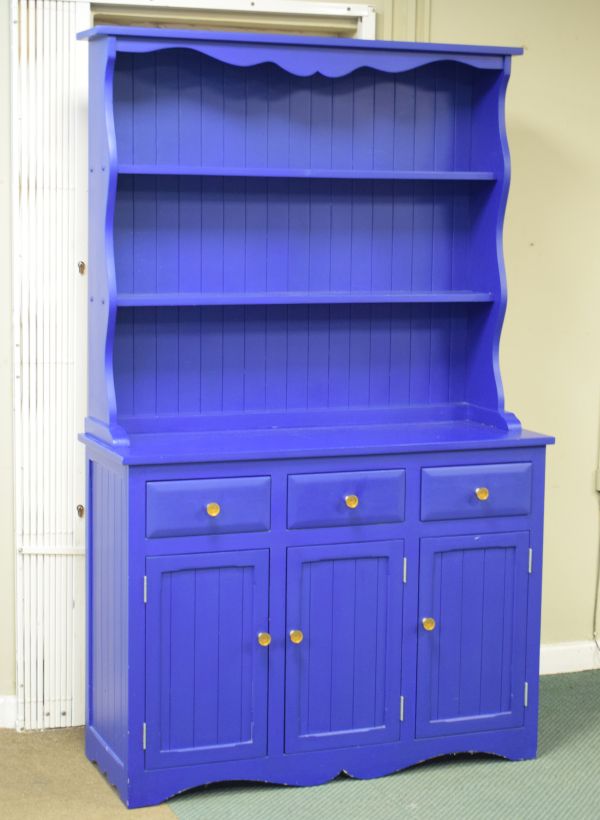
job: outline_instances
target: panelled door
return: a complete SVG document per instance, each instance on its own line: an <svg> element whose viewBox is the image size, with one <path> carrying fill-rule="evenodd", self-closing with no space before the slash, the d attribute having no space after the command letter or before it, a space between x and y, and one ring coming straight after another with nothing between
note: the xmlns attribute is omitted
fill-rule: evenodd
<svg viewBox="0 0 600 820"><path fill-rule="evenodd" d="M147 664L146 687L147 767L180 766L211 761L266 755L267 718L268 647L258 645L257 634L268 631L268 604L269 550L245 550L241 551L154 557L147 558L146 652Z"/></svg>
<svg viewBox="0 0 600 820"><path fill-rule="evenodd" d="M287 557L286 699L285 746L287 752L385 742L398 739L400 730L400 681L403 541L376 542L288 548Z"/></svg>
<svg viewBox="0 0 600 820"><path fill-rule="evenodd" d="M418 737L450 735L520 726L524 722L529 533L520 532L488 535L454 536L422 539L420 549L418 637L417 718L416 732Z"/></svg>

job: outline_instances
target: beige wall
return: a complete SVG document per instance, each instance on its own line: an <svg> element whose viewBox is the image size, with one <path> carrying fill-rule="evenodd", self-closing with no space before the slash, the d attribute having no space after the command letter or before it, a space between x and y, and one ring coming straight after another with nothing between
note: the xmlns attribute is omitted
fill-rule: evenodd
<svg viewBox="0 0 600 820"><path fill-rule="evenodd" d="M12 335L10 253L10 138L9 101L10 84L9 67L9 31L10 21L8 0L0 0L0 435L1 439L0 452L0 695L15 693L14 592L14 548L13 525L12 459Z"/></svg>
<svg viewBox="0 0 600 820"><path fill-rule="evenodd" d="M593 591L599 540L599 496L594 490L600 422L600 97L597 88L600 66L597 34L600 29L600 3L594 0L432 0L430 17L425 2L418 0L417 31L435 41L525 45L526 55L515 59L508 100L508 125L513 167L513 180L506 221L505 251L510 297L501 354L507 405L528 427L557 435L557 445L549 451L543 620L543 642L590 640L592 627ZM8 213L9 198L8 109L8 1L0 0L0 323L0 428L3 442L0 459L0 695L14 693L14 614L13 506L11 472L11 337ZM378 36L406 38L409 16L400 0L378 0Z"/></svg>
<svg viewBox="0 0 600 820"><path fill-rule="evenodd" d="M598 560L600 495L594 489L599 446L600 408L600 96L597 89L600 76L600 3L596 0L443 0L431 0L431 39L441 41L525 45L525 55L514 59L507 108L513 177L506 222L505 253L510 301L500 355L508 408L517 414L525 426L555 435L558 443L548 451L544 585L542 636L544 643L591 639L595 574Z"/></svg>

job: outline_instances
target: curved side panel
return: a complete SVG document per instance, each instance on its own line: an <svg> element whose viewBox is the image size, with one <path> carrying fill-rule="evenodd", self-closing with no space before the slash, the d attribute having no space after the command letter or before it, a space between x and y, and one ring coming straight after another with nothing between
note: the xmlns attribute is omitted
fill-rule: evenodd
<svg viewBox="0 0 600 820"><path fill-rule="evenodd" d="M467 399L475 416L479 415L481 421L511 431L522 429L517 417L504 411L504 395L499 362L499 345L507 301L506 277L503 254L502 233L510 180L510 160L505 123L505 99L510 70L510 58L506 58L503 67L490 81L490 74L483 78L478 89L474 117L477 140L473 149L472 163L484 162L493 168L497 181L492 188L478 192L473 197L474 214L473 227L472 263L476 268L473 273L482 286L494 294L494 300L491 305L473 312L471 321L469 373Z"/></svg>
<svg viewBox="0 0 600 820"><path fill-rule="evenodd" d="M116 320L116 293L113 246L113 228L117 178L116 142L112 109L113 77L116 51L114 37L90 43L90 63L89 206L90 210L89 243L90 270L88 315L89 319L89 372L88 417L86 421L86 431L106 441L122 444L128 444L127 434L116 422L117 418L112 358ZM98 219L97 214L105 214L105 219Z"/></svg>
<svg viewBox="0 0 600 820"><path fill-rule="evenodd" d="M502 173L499 180L499 197L496 227L496 248L498 269L499 289L498 304L495 319L495 330L492 354L492 365L498 393L498 409L503 414L508 430L515 431L522 429L518 419L514 414L505 412L504 405L505 400L499 361L499 345L507 304L507 287L503 248L503 228L510 183L510 154L506 129L505 104L507 86L510 73L511 57L505 57L499 96L498 101L498 117L499 135L502 152Z"/></svg>
<svg viewBox="0 0 600 820"><path fill-rule="evenodd" d="M453 54L432 51L419 53L395 51L373 53L366 50L344 50L334 46L311 47L310 51L283 44L266 44L247 42L212 43L208 41L188 42L177 40L160 40L119 37L117 50L138 53L174 48L186 48L199 52L228 64L240 67L247 67L270 63L277 65L286 72L302 77L307 77L318 73L330 78L342 77L362 68L370 68L389 73L396 73L410 71L428 64L443 61L457 62L480 69L502 69L503 58L497 55Z"/></svg>

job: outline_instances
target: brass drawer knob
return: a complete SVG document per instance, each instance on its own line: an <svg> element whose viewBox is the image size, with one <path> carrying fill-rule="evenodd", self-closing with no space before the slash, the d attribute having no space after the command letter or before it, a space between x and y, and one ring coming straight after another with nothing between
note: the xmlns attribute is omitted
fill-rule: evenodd
<svg viewBox="0 0 600 820"><path fill-rule="evenodd" d="M218 516L221 512L221 508L219 504L215 502L209 502L206 506L206 512L210 517L214 518Z"/></svg>
<svg viewBox="0 0 600 820"><path fill-rule="evenodd" d="M259 645L263 647L267 647L271 644L272 636L267 632L258 632L257 638Z"/></svg>
<svg viewBox="0 0 600 820"><path fill-rule="evenodd" d="M296 644L300 644L303 640L304 636L302 631L298 629L292 629L289 633L290 639L292 643Z"/></svg>
<svg viewBox="0 0 600 820"><path fill-rule="evenodd" d="M430 617L424 617L422 620L422 625L425 630L426 631L430 632L434 630L436 626L436 622L434 618Z"/></svg>
<svg viewBox="0 0 600 820"><path fill-rule="evenodd" d="M486 487L477 487L475 490L475 495L479 501L487 501L489 497L490 493L489 489Z"/></svg>
<svg viewBox="0 0 600 820"><path fill-rule="evenodd" d="M357 495L353 494L350 494L345 496L344 500L346 505L349 509L354 509L358 507L359 503L359 499Z"/></svg>

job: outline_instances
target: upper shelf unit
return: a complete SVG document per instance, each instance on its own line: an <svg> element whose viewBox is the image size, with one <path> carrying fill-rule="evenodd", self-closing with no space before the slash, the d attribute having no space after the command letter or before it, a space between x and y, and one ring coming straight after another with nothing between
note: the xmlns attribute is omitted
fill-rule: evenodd
<svg viewBox="0 0 600 820"><path fill-rule="evenodd" d="M90 130L90 409L87 430L114 443L139 434L348 424L477 422L506 429L517 422L504 412L498 364L498 344L506 300L501 245L501 230L510 170L503 116L510 50L431 47L418 44L346 44L327 40L186 32L149 32L124 28L91 33L90 62L94 102Z"/></svg>

